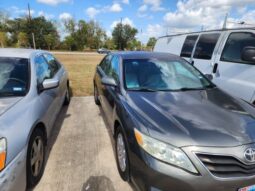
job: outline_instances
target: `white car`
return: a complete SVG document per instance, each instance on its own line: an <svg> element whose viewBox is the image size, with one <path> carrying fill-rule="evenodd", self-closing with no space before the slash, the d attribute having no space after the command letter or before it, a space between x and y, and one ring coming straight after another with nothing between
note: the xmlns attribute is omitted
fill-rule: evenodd
<svg viewBox="0 0 255 191"><path fill-rule="evenodd" d="M255 104L255 29L242 29L216 30L182 34L170 36L165 36L158 39L154 48L154 52L166 52L178 55L184 58L196 66L199 70L205 74L212 74L214 83L224 90L236 97L238 97L248 102Z"/></svg>

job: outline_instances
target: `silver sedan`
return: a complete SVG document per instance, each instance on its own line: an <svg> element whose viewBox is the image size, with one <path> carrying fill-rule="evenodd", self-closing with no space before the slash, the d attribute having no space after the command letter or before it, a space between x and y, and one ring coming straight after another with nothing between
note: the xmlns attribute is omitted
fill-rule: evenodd
<svg viewBox="0 0 255 191"><path fill-rule="evenodd" d="M0 49L0 190L6 191L23 190L34 187L39 181L44 171L46 144L56 118L63 104L68 104L70 99L68 75L62 64L57 60L48 52L39 50L19 49Z"/></svg>

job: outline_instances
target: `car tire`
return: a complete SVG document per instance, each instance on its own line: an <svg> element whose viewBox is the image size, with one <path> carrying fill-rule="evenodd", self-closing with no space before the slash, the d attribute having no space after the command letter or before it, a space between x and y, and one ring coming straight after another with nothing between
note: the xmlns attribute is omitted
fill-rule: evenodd
<svg viewBox="0 0 255 191"><path fill-rule="evenodd" d="M65 106L69 105L71 99L70 92L70 88L68 84L67 86L67 90L65 96L64 105L67 105Z"/></svg>
<svg viewBox="0 0 255 191"><path fill-rule="evenodd" d="M118 171L121 177L124 181L129 181L130 179L130 171L129 160L127 148L127 144L125 140L124 135L120 128L117 128L115 136L115 150L117 165Z"/></svg>
<svg viewBox="0 0 255 191"><path fill-rule="evenodd" d="M46 139L45 135L42 130L37 128L38 129L35 129L30 138L28 146L27 155L26 169L27 175L27 188L33 188L40 180L43 174L45 166L45 162L46 144Z"/></svg>
<svg viewBox="0 0 255 191"><path fill-rule="evenodd" d="M99 98L99 95L98 90L95 84L94 87L94 98L95 104L99 106L100 105L101 105Z"/></svg>

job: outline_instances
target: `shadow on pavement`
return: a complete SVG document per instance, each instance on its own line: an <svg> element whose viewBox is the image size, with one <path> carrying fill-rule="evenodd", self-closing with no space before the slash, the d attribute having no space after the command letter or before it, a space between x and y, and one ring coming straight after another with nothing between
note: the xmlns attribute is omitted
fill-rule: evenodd
<svg viewBox="0 0 255 191"><path fill-rule="evenodd" d="M82 191L115 191L113 184L113 183L108 177L104 176L91 176L87 181L87 182L83 184Z"/></svg>

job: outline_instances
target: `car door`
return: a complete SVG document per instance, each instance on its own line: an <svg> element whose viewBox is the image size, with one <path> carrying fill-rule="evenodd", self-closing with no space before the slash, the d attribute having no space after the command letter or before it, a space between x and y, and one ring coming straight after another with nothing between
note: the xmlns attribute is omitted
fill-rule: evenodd
<svg viewBox="0 0 255 191"><path fill-rule="evenodd" d="M199 38L196 45L191 61L194 65L196 67L203 73L205 74L209 74L212 72L213 58L214 51L219 38L221 33L215 32L211 33L206 33L200 34Z"/></svg>
<svg viewBox="0 0 255 191"><path fill-rule="evenodd" d="M47 124L47 127L51 128L55 120L56 116L56 108L59 88L55 88L47 90L39 91L38 90L38 94L41 105L41 109L44 120ZM35 57L36 74L37 82L38 87L42 85L43 81L46 79L50 79L54 78L54 74L51 70L49 65L44 56L42 54Z"/></svg>
<svg viewBox="0 0 255 191"><path fill-rule="evenodd" d="M255 90L255 82L254 78L255 72L255 63L244 61L242 58L242 51L247 47L255 47L255 32L251 30L245 30L247 31L241 30L243 31L230 31L226 32L226 37L224 42L221 48L221 52L217 56L214 67L214 81L219 87L228 92L234 96L241 98L249 102L254 102L253 98Z"/></svg>
<svg viewBox="0 0 255 191"><path fill-rule="evenodd" d="M68 79L66 70L64 68L59 62L52 54L48 53L45 53L43 54L49 65L52 72L53 74L54 72L54 78L58 79L59 80L59 84L58 91L59 89L58 96L58 103L57 107L59 111L60 110L65 97L66 92L67 88L67 81Z"/></svg>
<svg viewBox="0 0 255 191"><path fill-rule="evenodd" d="M98 67L97 71L98 75L98 80L97 84L100 98L101 104L106 116L109 123L112 124L113 122L113 115L114 101L116 97L117 90L118 88L110 86L104 85L103 85L101 79L105 76L111 77L114 78L117 84L119 83L119 57L117 56L107 55L105 58L100 64Z"/></svg>

